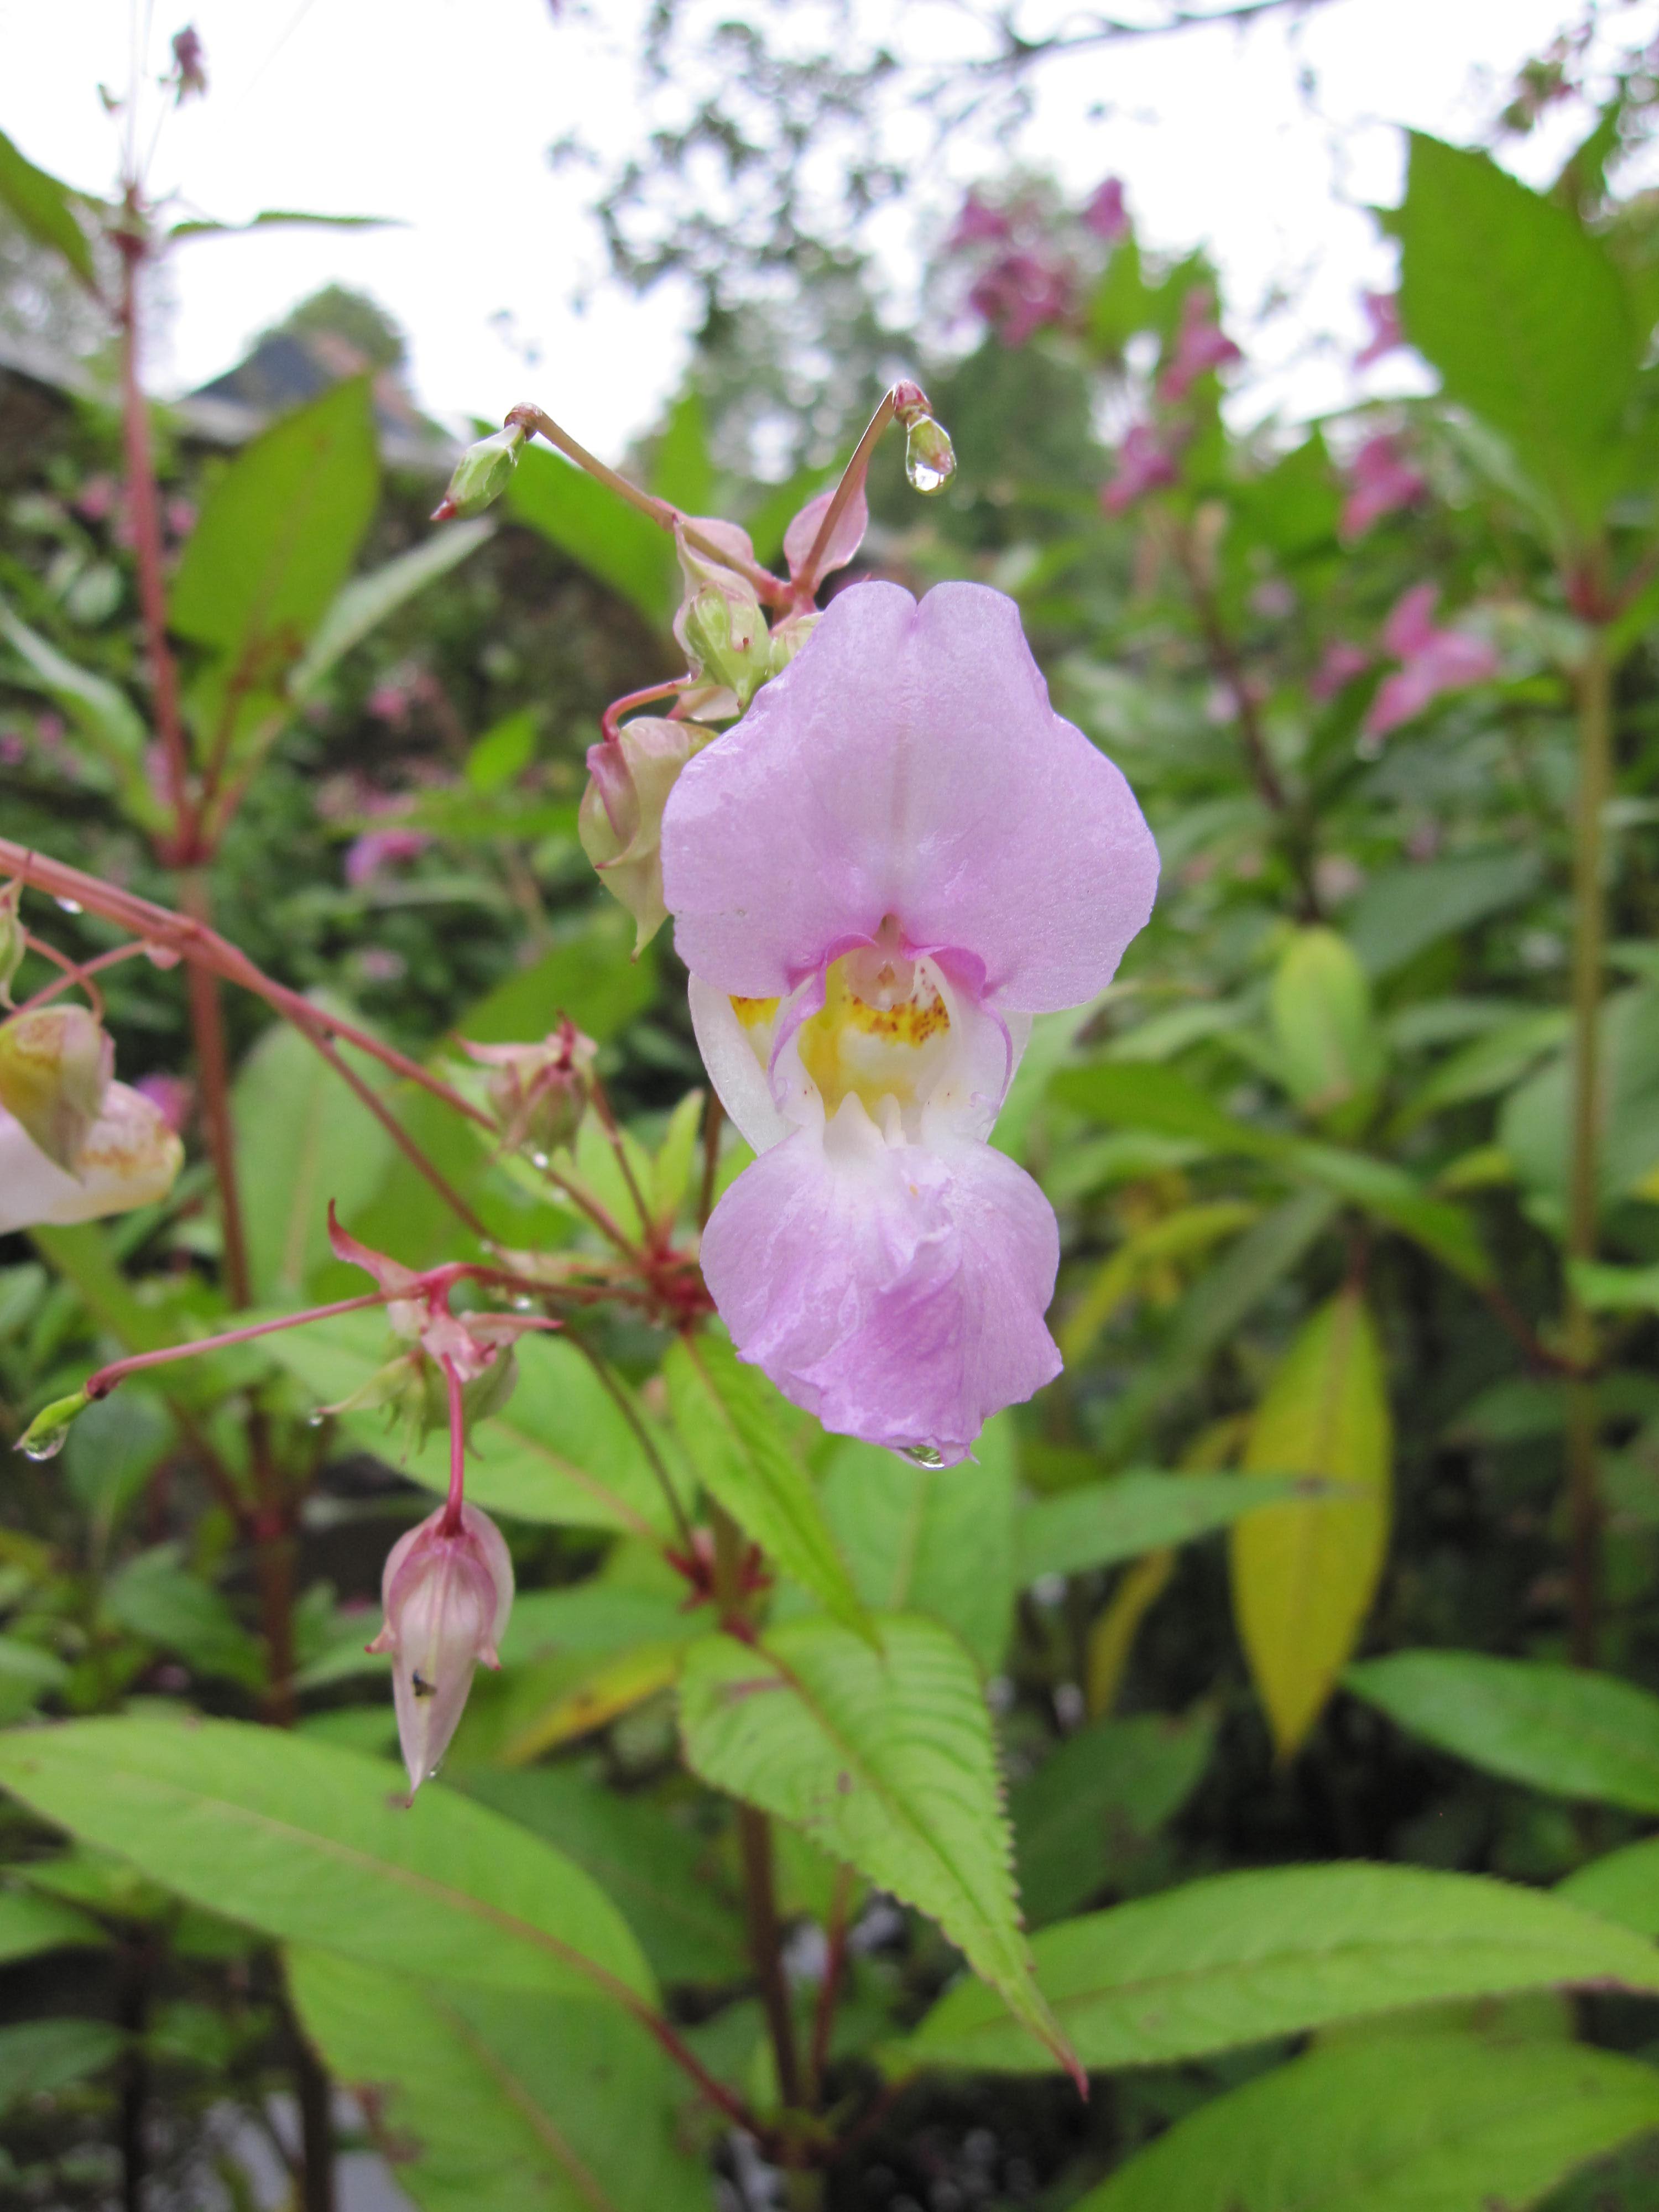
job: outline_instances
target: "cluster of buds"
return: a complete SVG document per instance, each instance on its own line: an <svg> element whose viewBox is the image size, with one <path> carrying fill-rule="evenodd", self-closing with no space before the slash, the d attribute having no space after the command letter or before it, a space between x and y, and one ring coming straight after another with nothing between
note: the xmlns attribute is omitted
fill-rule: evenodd
<svg viewBox="0 0 1659 2212"><path fill-rule="evenodd" d="M471 1059L492 1069L486 1091L507 1151L524 1150L543 1158L573 1143L590 1097L598 1047L566 1018L538 1044L484 1045L462 1041Z"/></svg>

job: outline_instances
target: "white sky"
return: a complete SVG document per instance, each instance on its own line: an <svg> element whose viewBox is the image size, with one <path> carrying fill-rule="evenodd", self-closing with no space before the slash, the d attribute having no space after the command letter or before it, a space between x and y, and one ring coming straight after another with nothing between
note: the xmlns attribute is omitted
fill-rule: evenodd
<svg viewBox="0 0 1659 2212"><path fill-rule="evenodd" d="M318 286L335 279L374 294L408 331L417 394L440 416L499 416L516 399L535 397L599 452L613 455L653 417L684 365L686 302L670 288L641 302L600 283L585 314L570 300L603 275L599 246L582 211L588 177L550 171L546 147L573 125L624 145L638 127L626 49L644 0L595 0L592 20L556 19L546 0L159 0L155 16L155 69L174 28L193 20L206 46L210 96L168 118L152 178L199 212L238 220L269 206L396 216L404 228L363 234L316 231L200 241L177 255L172 278L177 313L150 379L160 389L185 389L232 364L251 336ZM1390 283L1391 262L1359 204L1398 197L1402 123L1468 139L1496 104L1516 65L1579 13L1569 0L1334 0L1296 27L1273 18L1243 36L1224 28L1103 52L1048 71L1029 147L1081 192L1111 170L1123 175L1145 238L1165 247L1209 242L1234 314L1251 315L1277 284L1296 298L1252 343L1260 369L1249 411L1314 412L1353 394L1345 360L1359 337L1358 289ZM127 82L130 0L0 0L0 122L33 160L89 190L108 190L116 161L116 134L94 88ZM1623 37L1659 27L1659 0L1603 0L1609 25ZM963 149L939 191L955 196L975 159ZM1297 90L1304 64L1316 78L1316 115ZM1370 389L1400 388L1399 363L1375 372Z"/></svg>

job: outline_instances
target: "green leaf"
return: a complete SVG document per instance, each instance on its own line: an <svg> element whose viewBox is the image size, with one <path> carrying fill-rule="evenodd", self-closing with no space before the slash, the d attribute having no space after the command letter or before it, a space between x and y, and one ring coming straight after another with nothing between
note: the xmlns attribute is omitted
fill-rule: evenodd
<svg viewBox="0 0 1659 2212"><path fill-rule="evenodd" d="M674 1109L652 1164L647 1201L654 1220L665 1231L672 1228L690 1180L702 1118L705 1094L699 1091L688 1093Z"/></svg>
<svg viewBox="0 0 1659 2212"><path fill-rule="evenodd" d="M531 526L628 601L652 624L666 629L677 599L678 568L672 536L599 483L548 449L532 445L525 447L504 500L512 519Z"/></svg>
<svg viewBox="0 0 1659 2212"><path fill-rule="evenodd" d="M1100 1061L1084 1066L1060 1071L1053 1082L1054 1097L1090 1118L1195 1141L1219 1152L1280 1158L1293 1139L1255 1127L1226 1112L1174 1069L1147 1061Z"/></svg>
<svg viewBox="0 0 1659 2212"><path fill-rule="evenodd" d="M577 932L532 966L508 977L463 1016L455 1026L460 1035L476 1042L537 1042L554 1029L561 1014L568 1014L578 1029L603 1043L651 1004L656 992L656 957L650 948L633 957L634 925L618 908L596 908Z"/></svg>
<svg viewBox="0 0 1659 2212"><path fill-rule="evenodd" d="M1400 1116L1400 1127L1407 1129L1437 1111L1510 1088L1544 1054L1558 1050L1566 1038L1569 1018L1564 1010L1534 1010L1492 1028L1440 1062L1408 1100Z"/></svg>
<svg viewBox="0 0 1659 2212"><path fill-rule="evenodd" d="M525 708L509 714L490 727L469 749L464 770L466 784L474 791L484 796L508 791L535 756L538 719L533 708Z"/></svg>
<svg viewBox="0 0 1659 2212"><path fill-rule="evenodd" d="M1502 1658L1469 1651L1407 1650L1348 1668L1344 1686L1386 1713L1403 1729L1490 1772L1562 1796L1659 1814L1659 1697L1616 1677L1541 1662Z"/></svg>
<svg viewBox="0 0 1659 2212"><path fill-rule="evenodd" d="M1652 1837L1599 1857L1559 1884L1554 1893L1578 1908L1595 1913L1649 1937L1659 1937L1659 1837Z"/></svg>
<svg viewBox="0 0 1659 2212"><path fill-rule="evenodd" d="M1374 1015L1367 975L1345 939L1327 927L1305 927L1291 936L1274 970L1270 995L1271 1016L1285 1085L1302 1109L1342 1135L1355 1135L1369 1116L1385 1070L1384 1044Z"/></svg>
<svg viewBox="0 0 1659 2212"><path fill-rule="evenodd" d="M1618 992L1603 1001L1600 1019L1601 1133L1598 1160L1600 1195L1603 1206L1633 1193L1659 1165L1659 992L1641 988ZM1566 1207L1571 1055L1565 1054L1541 1069L1505 1100L1498 1133L1540 1219L1559 1224Z"/></svg>
<svg viewBox="0 0 1659 2212"><path fill-rule="evenodd" d="M1390 1506L1392 1434L1379 1342L1362 1295L1346 1289L1314 1314L1296 1339L1254 1418L1244 1457L1247 1480L1259 1479L1254 1470L1301 1471L1346 1486L1346 1495L1269 1506L1237 1523L1231 1537L1233 1601L1239 1632L1282 1759L1295 1752L1316 1718L1359 1634L1381 1571L1387 1542Z"/></svg>
<svg viewBox="0 0 1659 2212"><path fill-rule="evenodd" d="M706 412L701 394L692 386L674 402L654 452L649 484L653 494L691 515L705 515L712 511L715 497L714 470L709 450Z"/></svg>
<svg viewBox="0 0 1659 2212"><path fill-rule="evenodd" d="M823 1504L777 1417L775 1392L758 1370L740 1362L729 1344L706 1334L695 1339L678 1338L670 1347L663 1368L674 1424L692 1468L705 1488L787 1575L815 1596L830 1615L860 1636L872 1636L870 1620L836 1545Z"/></svg>
<svg viewBox="0 0 1659 2212"><path fill-rule="evenodd" d="M1240 1516L1316 1487L1297 1475L1177 1474L1135 1470L1028 1504L1019 1514L1016 1532L1016 1572L1022 1589L1050 1574L1069 1575L1128 1559L1170 1545L1182 1544L1228 1526Z"/></svg>
<svg viewBox="0 0 1659 2212"><path fill-rule="evenodd" d="M0 2027L0 2112L27 2098L53 2094L99 2071L115 2059L125 2047L126 2039L120 2028L105 2021L51 2017Z"/></svg>
<svg viewBox="0 0 1659 2212"><path fill-rule="evenodd" d="M131 1633L180 1656L198 1674L232 1680L253 1690L263 1686L266 1671L261 1644L239 1623L222 1594L181 1565L182 1546L170 1542L153 1547L129 1559L105 1587L102 1604L114 1620Z"/></svg>
<svg viewBox="0 0 1659 2212"><path fill-rule="evenodd" d="M1659 2077L1649 2065L1607 2052L1553 2042L1507 2044L1431 2033L1416 2038L1320 2049L1202 2106L1079 2203L1082 2212L1522 2212L1582 2163L1659 2125Z"/></svg>
<svg viewBox="0 0 1659 2212"><path fill-rule="evenodd" d="M228 223L210 219L186 220L173 226L167 234L173 239L210 234L238 234L263 228L292 227L343 228L352 229L375 227L403 227L398 218L320 213L302 210L270 210L261 211L243 223Z"/></svg>
<svg viewBox="0 0 1659 2212"><path fill-rule="evenodd" d="M73 722L82 738L113 775L127 813L143 827L155 828L166 821L166 811L150 788L146 766L148 733L143 720L125 693L108 680L71 662L43 637L23 623L0 598L0 633L30 672L19 681L29 682L52 698Z"/></svg>
<svg viewBox="0 0 1659 2212"><path fill-rule="evenodd" d="M1393 1163L1358 1151L1310 1142L1296 1143L1286 1154L1286 1166L1355 1203L1382 1222L1412 1238L1462 1278L1478 1285L1491 1280L1493 1269L1470 1215L1460 1206L1430 1195L1413 1176Z"/></svg>
<svg viewBox="0 0 1659 2212"><path fill-rule="evenodd" d="M1620 432L1635 389L1643 335L1633 325L1622 280L1607 249L1566 208L1528 189L1485 155L1413 134L1406 200L1396 220L1402 247L1401 302L1403 324L1412 342L1441 374L1444 392L1509 441L1521 465L1547 489L1577 529L1593 527L1614 483Z"/></svg>
<svg viewBox="0 0 1659 2212"><path fill-rule="evenodd" d="M477 1425L467 1474L468 1494L490 1511L534 1522L614 1529L647 1537L667 1532L669 1510L649 1461L632 1428L581 1355L556 1337L536 1335L521 1340L516 1349L517 1383L504 1408ZM275 1335L264 1340L270 1355L301 1378L320 1402L337 1403L360 1388L395 1350L380 1315L369 1312ZM435 1431L406 1456L389 1441L382 1416L365 1413L345 1417L346 1429L362 1447L386 1457L393 1449L410 1478L441 1493L448 1486L447 1435Z"/></svg>
<svg viewBox="0 0 1659 2212"><path fill-rule="evenodd" d="M109 1940L94 1920L69 1905L50 1896L9 1890L0 1892L0 1966L61 1948L103 1947Z"/></svg>
<svg viewBox="0 0 1659 2212"><path fill-rule="evenodd" d="M982 1431L973 1459L950 1468L921 1468L876 1446L848 1439L837 1445L823 1479L823 1505L860 1595L872 1611L922 1613L955 1632L986 1676L1000 1665L1007 1643L1015 1591L1012 1564L1014 1529L1015 1449L1012 1419L998 1415Z"/></svg>
<svg viewBox="0 0 1659 2212"><path fill-rule="evenodd" d="M169 621L179 635L210 649L216 658L198 699L199 718L211 743L231 738L282 695L289 676L342 590L374 512L379 492L379 465L368 382L361 377L343 383L272 424L240 453L210 489L173 582Z"/></svg>
<svg viewBox="0 0 1659 2212"><path fill-rule="evenodd" d="M279 1021L265 1031L241 1066L232 1093L242 1205L254 1296L259 1301L301 1300L313 1273L331 1259L326 1211L331 1200L347 1219L374 1195L392 1152L391 1140L383 1128L309 1041L293 1025ZM362 1070L371 1088L385 1088L378 1068Z"/></svg>
<svg viewBox="0 0 1659 2212"><path fill-rule="evenodd" d="M709 2188L704 2167L678 2144L667 2063L640 2025L609 2008L523 1993L433 1987L311 1948L295 1948L286 1955L289 1985L304 2027L334 2078L370 2097L380 2128L413 2154L396 2166L398 2189L432 2212L709 2212Z"/></svg>
<svg viewBox="0 0 1659 2212"><path fill-rule="evenodd" d="M31 238L58 253L88 289L97 297L99 289L89 241L73 210L74 196L68 186L28 161L9 137L0 132L0 199Z"/></svg>
<svg viewBox="0 0 1659 2212"><path fill-rule="evenodd" d="M1552 1896L1486 1878L1353 1862L1225 1874L1052 1927L1032 1939L1039 1984L1088 2068L1101 2069L1193 2057L1408 2006L1546 1987L1602 1984L1659 1995L1659 1956L1645 1941ZM1025 2072L1043 2063L1027 2037L988 1990L963 1983L945 1994L906 2047L915 2063Z"/></svg>
<svg viewBox="0 0 1659 2212"><path fill-rule="evenodd" d="M1494 915L1524 902L1539 887L1544 870L1539 854L1529 846L1407 865L1378 874L1364 888L1347 918L1347 939L1374 981L1393 974L1431 945L1449 935L1465 933Z"/></svg>
<svg viewBox="0 0 1659 2212"><path fill-rule="evenodd" d="M549 1842L587 1871L621 1909L661 1981L666 1984L734 1982L744 1978L746 1959L740 1918L710 1878L708 1846L646 1796L620 1795L576 1767L559 1765L507 1771L481 1767L465 1777L467 1792Z"/></svg>
<svg viewBox="0 0 1659 2212"><path fill-rule="evenodd" d="M143 1717L94 1719L0 1735L0 1783L44 1818L117 1855L174 1893L280 1940L314 1943L373 1965L490 1987L650 1999L652 1978L632 1936L611 1904L580 1869L520 1828L439 1784L428 1784L408 1807L398 1769L293 1734L237 1722Z"/></svg>
<svg viewBox="0 0 1659 2212"><path fill-rule="evenodd" d="M1010 1796L1019 1888L1028 1925L1042 1925L1072 1911L1117 1874L1191 1795L1208 1763L1215 1733L1214 1716L1201 1712L1183 1722L1152 1713L1096 1722L1067 1740Z"/></svg>
<svg viewBox="0 0 1659 2212"><path fill-rule="evenodd" d="M296 706L316 697L327 674L354 647L396 611L461 563L494 534L495 525L483 520L454 523L378 568L346 583L326 609L287 682L288 697Z"/></svg>
<svg viewBox="0 0 1659 2212"><path fill-rule="evenodd" d="M154 1350L177 1340L167 1318L136 1297L112 1251L109 1232L101 1223L57 1226L34 1225L29 1231L32 1243L72 1289L94 1322L130 1352Z"/></svg>
<svg viewBox="0 0 1659 2212"><path fill-rule="evenodd" d="M690 1652L681 1685L682 1729L688 1762L702 1779L804 1829L813 1840L904 1902L930 1915L1007 2005L1023 2045L1028 2030L1060 2063L1071 2063L1066 2041L1035 1988L1015 1903L1008 1836L987 1710L970 1661L945 1630L915 1616L884 1619L879 1652L832 1623L811 1620L778 1628L753 1647L726 1635L709 1638ZM1037 2043L1029 2043L1030 2063L1039 2063Z"/></svg>

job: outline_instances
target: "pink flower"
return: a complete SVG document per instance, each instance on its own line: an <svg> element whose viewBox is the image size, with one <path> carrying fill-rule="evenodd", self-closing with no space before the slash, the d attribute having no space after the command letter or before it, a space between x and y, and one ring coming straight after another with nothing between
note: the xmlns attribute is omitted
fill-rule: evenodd
<svg viewBox="0 0 1659 2212"><path fill-rule="evenodd" d="M982 200L975 188L969 191L946 244L947 250L955 251L971 245L1003 242L1011 236L1012 226L1007 215Z"/></svg>
<svg viewBox="0 0 1659 2212"><path fill-rule="evenodd" d="M187 1079L158 1073L141 1078L132 1088L155 1109L168 1128L181 1135L194 1108L195 1085Z"/></svg>
<svg viewBox="0 0 1659 2212"><path fill-rule="evenodd" d="M1175 483L1179 477L1176 459L1150 425L1138 422L1127 431L1116 453L1116 473L1100 494L1103 511L1114 516L1123 514L1152 490Z"/></svg>
<svg viewBox="0 0 1659 2212"><path fill-rule="evenodd" d="M1364 347L1354 356L1353 365L1357 369L1366 367L1407 343L1400 319L1397 295L1365 291L1361 294L1361 301L1370 328L1370 336Z"/></svg>
<svg viewBox="0 0 1659 2212"><path fill-rule="evenodd" d="M1103 988L1152 907L1157 849L1123 776L1076 728L1054 714L1011 599L973 583L939 585L919 605L896 585L864 582L837 596L795 660L761 693L745 719L686 765L664 812L663 877L703 1057L728 1113L759 1154L710 1218L701 1251L706 1282L740 1352L828 1428L948 1464L965 1457L986 1418L1051 1380L1060 1359L1043 1322L1058 1264L1056 1222L1036 1184L988 1141L1036 1013L1084 1003Z"/></svg>
<svg viewBox="0 0 1659 2212"><path fill-rule="evenodd" d="M1380 434L1367 441L1355 455L1350 476L1348 495L1342 510L1339 529L1345 540L1358 538L1379 519L1412 503L1426 489L1425 477L1401 458L1398 440L1391 434Z"/></svg>
<svg viewBox="0 0 1659 2212"><path fill-rule="evenodd" d="M180 1142L149 1100L112 1078L114 1048L90 1012L78 1006L58 1005L19 1013L0 1026L0 1234L38 1224L71 1224L156 1203L168 1195L183 1161Z"/></svg>
<svg viewBox="0 0 1659 2212"><path fill-rule="evenodd" d="M1039 329L1060 320L1071 307L1074 275L1066 262L1022 250L1000 256L980 276L969 295L969 306L992 325L1005 344L1013 348L1023 344Z"/></svg>
<svg viewBox="0 0 1659 2212"><path fill-rule="evenodd" d="M1241 349L1224 333L1214 319L1214 303L1211 293L1202 285L1190 289L1184 297L1174 355L1158 382L1158 397L1167 404L1175 404L1184 398L1200 376L1243 359Z"/></svg>
<svg viewBox="0 0 1659 2212"><path fill-rule="evenodd" d="M1116 176L1103 180L1082 210L1081 221L1086 228L1111 245L1118 243L1128 234L1131 227L1126 206L1123 185Z"/></svg>
<svg viewBox="0 0 1659 2212"><path fill-rule="evenodd" d="M412 702L410 690L390 681L377 685L370 693L366 702L366 710L369 714L394 726L402 726L407 720Z"/></svg>
<svg viewBox="0 0 1659 2212"><path fill-rule="evenodd" d="M87 478L74 501L76 511L88 521L99 521L106 519L116 508L120 501L120 488L113 476L100 473Z"/></svg>
<svg viewBox="0 0 1659 2212"><path fill-rule="evenodd" d="M1348 641L1337 640L1328 646L1309 685L1311 696L1322 702L1332 698L1370 666L1372 656L1363 648Z"/></svg>
<svg viewBox="0 0 1659 2212"><path fill-rule="evenodd" d="M499 1668L498 1645L507 1623L514 1591L513 1567L506 1543L487 1514L468 1503L441 1507L398 1541L387 1559L382 1577L383 1626L367 1650L392 1655L394 1704L403 1753L413 1792L434 1772L459 1723L477 1663Z"/></svg>
<svg viewBox="0 0 1659 2212"><path fill-rule="evenodd" d="M1390 613L1382 633L1384 645L1403 665L1382 684L1366 718L1364 734L1374 743L1418 714L1439 696L1490 680L1498 672L1498 656L1490 642L1463 630L1435 628L1433 618L1439 587L1427 581L1407 591Z"/></svg>
<svg viewBox="0 0 1659 2212"><path fill-rule="evenodd" d="M353 889L363 888L386 866L409 861L423 853L431 842L428 833L409 828L390 828L368 831L354 841L347 851L344 865L345 882Z"/></svg>

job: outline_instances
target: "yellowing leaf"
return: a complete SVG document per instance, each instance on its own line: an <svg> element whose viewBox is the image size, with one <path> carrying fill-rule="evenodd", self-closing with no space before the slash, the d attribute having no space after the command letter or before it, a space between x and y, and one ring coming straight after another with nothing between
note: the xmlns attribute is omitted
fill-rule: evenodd
<svg viewBox="0 0 1659 2212"><path fill-rule="evenodd" d="M1231 1538L1233 1600L1238 1630L1281 1757L1289 1758L1306 1736L1352 1650L1373 1595L1385 1553L1389 1517L1392 1435L1379 1343L1362 1295L1349 1288L1310 1318L1290 1350L1254 1419L1244 1459L1244 1470L1315 1474L1346 1486L1346 1494L1269 1506L1236 1522Z"/></svg>

